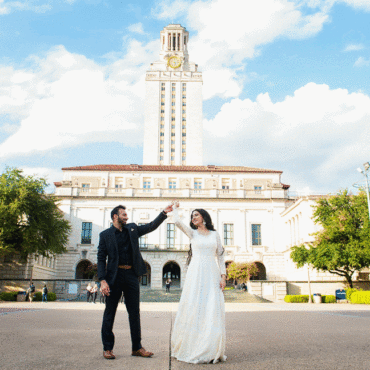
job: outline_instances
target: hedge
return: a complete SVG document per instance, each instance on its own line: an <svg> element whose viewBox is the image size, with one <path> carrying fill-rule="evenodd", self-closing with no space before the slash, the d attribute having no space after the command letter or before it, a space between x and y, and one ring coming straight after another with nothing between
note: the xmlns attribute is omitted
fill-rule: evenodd
<svg viewBox="0 0 370 370"><path fill-rule="evenodd" d="M362 290L360 289L353 288L349 288L347 289L346 290L346 299L350 301L351 301L351 297L353 293L360 291Z"/></svg>
<svg viewBox="0 0 370 370"><path fill-rule="evenodd" d="M4 292L0 293L0 300L5 301L17 301L17 292Z"/></svg>
<svg viewBox="0 0 370 370"><path fill-rule="evenodd" d="M355 291L357 292L353 292L351 296L351 303L356 304L370 304L370 291Z"/></svg>
<svg viewBox="0 0 370 370"><path fill-rule="evenodd" d="M308 303L309 299L309 296L307 295L287 295L284 297L284 301L288 303ZM336 299L334 295L322 295L322 303L336 303ZM312 300L313 302L313 296L311 296Z"/></svg>
<svg viewBox="0 0 370 370"><path fill-rule="evenodd" d="M56 294L52 292L48 293L47 294L47 301L55 301L56 299ZM33 301L42 301L42 293L40 292L36 292L34 296Z"/></svg>

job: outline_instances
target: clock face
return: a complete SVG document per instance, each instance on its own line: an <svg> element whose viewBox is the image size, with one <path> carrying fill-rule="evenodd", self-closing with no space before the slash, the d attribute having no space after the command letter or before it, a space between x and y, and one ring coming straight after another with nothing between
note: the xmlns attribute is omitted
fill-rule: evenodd
<svg viewBox="0 0 370 370"><path fill-rule="evenodd" d="M169 66L174 69L175 69L181 66L181 59L177 56L173 56L168 59L168 66Z"/></svg>

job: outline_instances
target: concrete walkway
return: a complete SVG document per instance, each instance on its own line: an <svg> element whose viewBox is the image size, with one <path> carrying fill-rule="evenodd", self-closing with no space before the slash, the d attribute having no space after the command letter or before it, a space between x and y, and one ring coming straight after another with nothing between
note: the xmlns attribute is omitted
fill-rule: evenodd
<svg viewBox="0 0 370 370"><path fill-rule="evenodd" d="M1 368L10 370L27 369L82 369L179 370L211 368L223 369L318 369L369 369L370 359L368 348L369 339L370 307L362 305L340 304L232 303L226 303L227 359L226 363L193 365L180 362L170 357L170 332L178 304L169 302L141 304L143 346L156 353L152 359L136 358L130 355L131 349L127 315L124 304L119 306L114 329L116 337L115 352L117 359L108 361L103 358L100 336L100 329L104 305L79 302L19 303L0 303L0 343L2 351Z"/></svg>

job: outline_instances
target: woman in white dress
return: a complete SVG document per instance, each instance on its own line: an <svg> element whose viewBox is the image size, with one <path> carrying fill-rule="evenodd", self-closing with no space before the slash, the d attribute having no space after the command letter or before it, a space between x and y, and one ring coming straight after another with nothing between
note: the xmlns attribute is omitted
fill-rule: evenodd
<svg viewBox="0 0 370 370"><path fill-rule="evenodd" d="M213 363L226 360L225 351L226 334L225 329L225 312L223 290L226 284L226 272L224 258L224 252L218 232L214 230L210 215L205 210L197 209L192 212L190 226L186 226L181 220L178 213L178 202L173 209L175 225L190 238L191 248L189 254L191 259L188 270L171 336L171 353L177 360L192 363Z"/></svg>

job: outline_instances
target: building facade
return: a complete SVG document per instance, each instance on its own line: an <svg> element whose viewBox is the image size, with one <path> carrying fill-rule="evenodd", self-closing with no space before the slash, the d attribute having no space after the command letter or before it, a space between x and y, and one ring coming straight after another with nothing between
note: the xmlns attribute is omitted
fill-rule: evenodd
<svg viewBox="0 0 370 370"><path fill-rule="evenodd" d="M189 61L188 49L189 35L185 28L176 24L165 27L160 34L160 60L151 64L150 69L146 74L145 126L144 135L144 148L143 163L150 165L202 165L202 157L203 153L202 144L202 73L198 71L198 66L194 63Z"/></svg>
<svg viewBox="0 0 370 370"><path fill-rule="evenodd" d="M312 218L312 199L293 199L289 197L289 186L281 182L282 171L249 167L202 165L202 75L196 64L189 61L188 49L189 35L185 28L180 25L169 25L162 30L160 36L159 60L151 64L146 76L145 124L144 141L144 164L102 165L63 168L63 179L56 183L55 195L59 200L59 206L73 227L66 253L52 258L35 257L28 260L22 276L31 271L34 279L62 279L69 280L86 278L85 273L86 267L97 262L97 250L99 242L99 233L111 225L110 211L119 204L126 205L129 221L139 225L151 222L171 201L178 200L185 223L189 223L192 210L202 208L209 212L224 245L226 265L231 262L256 262L260 273L253 279L273 281L307 280L307 269L297 269L290 258L290 248L294 245L311 241L311 233L316 230ZM186 278L189 239L175 227L171 215L158 229L140 239L140 249L147 266L147 274L141 278L141 285L155 289L161 289L166 279L171 278L175 286L182 287ZM340 279L332 275L314 273L311 280ZM10 272L11 264L4 261L0 270ZM265 294L260 284L261 294L269 295L273 288L267 284Z"/></svg>

